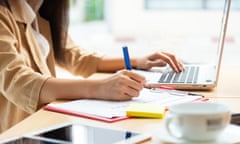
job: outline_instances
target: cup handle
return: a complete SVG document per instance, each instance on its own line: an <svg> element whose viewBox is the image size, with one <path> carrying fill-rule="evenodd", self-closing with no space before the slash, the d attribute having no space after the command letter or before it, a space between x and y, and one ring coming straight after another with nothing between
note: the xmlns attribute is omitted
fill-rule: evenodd
<svg viewBox="0 0 240 144"><path fill-rule="evenodd" d="M173 119L174 120L176 120L180 119L176 116L169 114L165 119L165 128L167 132L169 135L178 139L181 139L182 137L182 136L178 130L179 129L174 129L174 131L172 127L171 129L171 125L174 126L174 124L172 124Z"/></svg>

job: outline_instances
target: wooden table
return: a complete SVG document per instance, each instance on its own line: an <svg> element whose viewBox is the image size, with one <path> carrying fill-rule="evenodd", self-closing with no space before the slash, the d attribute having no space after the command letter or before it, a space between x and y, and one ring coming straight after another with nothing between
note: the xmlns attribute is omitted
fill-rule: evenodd
<svg viewBox="0 0 240 144"><path fill-rule="evenodd" d="M41 109L13 127L6 131L0 135L0 140L11 137L18 136L34 131L46 128L48 127L66 122L70 122L89 125L96 126L105 127L115 129L127 130L144 133L150 134L154 134L159 129L162 124L162 119L136 119L134 118L117 122L112 123L108 123L87 119L79 117L71 116L53 112L47 111ZM220 78L218 87L213 90L209 91L199 91L199 93L202 93L212 101L223 103L227 105L231 108L232 112L240 112L240 83L239 85L240 79L240 67L226 67L222 69L220 74Z"/></svg>
<svg viewBox="0 0 240 144"><path fill-rule="evenodd" d="M212 98L216 97L233 98L240 98L240 83L239 85L240 79L240 66L235 67L233 66L226 66L221 68L220 73L219 80L217 88L214 89L210 91L201 91L199 92L203 94L207 97Z"/></svg>

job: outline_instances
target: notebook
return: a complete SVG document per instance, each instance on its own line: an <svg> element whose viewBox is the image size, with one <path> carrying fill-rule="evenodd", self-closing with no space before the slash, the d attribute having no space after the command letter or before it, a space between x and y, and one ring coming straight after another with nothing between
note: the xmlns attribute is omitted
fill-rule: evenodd
<svg viewBox="0 0 240 144"><path fill-rule="evenodd" d="M138 97L134 97L131 101L107 101L103 100L85 99L71 101L67 102L59 103L52 103L45 106L44 109L45 110L76 116L82 117L90 119L97 120L109 123L127 119L130 117L149 117L153 118L159 117L157 118L163 117L164 113L163 108L167 110L169 106L181 103L201 101L205 101L209 100L202 95L189 93L185 91L181 91L164 89L148 89L144 88ZM126 114L127 109L129 113L130 111L130 115ZM159 111L156 113L157 109Z"/></svg>
<svg viewBox="0 0 240 144"><path fill-rule="evenodd" d="M184 64L185 69L184 71L179 73L175 73L170 67L163 71L160 77L159 72L158 75L155 80L149 80L148 83L149 84L154 87L158 86L158 85L171 87L177 89L183 89L187 90L191 89L192 90L196 89L200 90L202 89L206 90L211 89L217 86L222 55L223 50L224 46L224 42L226 33L229 14L230 7L231 3L231 0L225 0L224 5L221 23L221 27L219 36L218 41L218 45L217 49L216 56L212 57L215 58L211 64ZM147 79L149 78L146 75Z"/></svg>

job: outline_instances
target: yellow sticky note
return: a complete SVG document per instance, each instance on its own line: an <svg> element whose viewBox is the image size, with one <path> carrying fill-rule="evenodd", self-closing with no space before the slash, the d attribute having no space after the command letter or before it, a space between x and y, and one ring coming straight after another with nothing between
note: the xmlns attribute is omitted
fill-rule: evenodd
<svg viewBox="0 0 240 144"><path fill-rule="evenodd" d="M163 118L165 113L165 107L158 104L142 103L133 103L129 105L126 111L127 116L133 117L137 117L154 118Z"/></svg>

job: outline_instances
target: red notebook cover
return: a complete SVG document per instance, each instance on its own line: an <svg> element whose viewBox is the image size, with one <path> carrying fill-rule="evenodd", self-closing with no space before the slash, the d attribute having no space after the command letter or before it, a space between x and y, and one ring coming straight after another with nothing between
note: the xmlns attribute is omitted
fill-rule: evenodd
<svg viewBox="0 0 240 144"><path fill-rule="evenodd" d="M84 113L71 111L59 108L54 107L50 105L45 106L43 109L46 110L49 110L50 111L62 113L71 115L76 116L82 117L90 119L97 120L110 123L122 120L124 120L130 118L126 116L116 117L111 118L103 117L95 115L88 114Z"/></svg>
<svg viewBox="0 0 240 144"><path fill-rule="evenodd" d="M131 117L126 116L122 116L109 118L107 117L95 115L81 112L77 112L72 110L68 110L63 108L56 107L49 105L47 105L42 109L55 112L62 113L75 116L82 117L90 119L97 120L110 123L118 121L123 120L130 118ZM208 98L207 98L201 97L203 98L197 98L193 100L193 102L200 101L208 101ZM167 110L169 106L167 104L166 106L166 110Z"/></svg>

